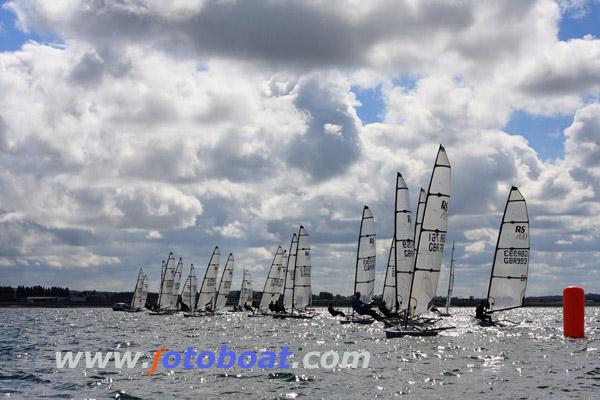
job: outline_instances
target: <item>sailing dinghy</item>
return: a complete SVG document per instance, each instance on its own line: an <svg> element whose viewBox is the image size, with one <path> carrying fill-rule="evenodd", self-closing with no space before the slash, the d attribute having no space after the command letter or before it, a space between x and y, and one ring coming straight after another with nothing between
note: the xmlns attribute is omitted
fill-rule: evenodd
<svg viewBox="0 0 600 400"><path fill-rule="evenodd" d="M176 272L175 258L172 252L170 252L166 262L163 261L161 272L161 281L159 289L159 295L158 302L153 312L150 312L150 315L167 315L175 313L177 310L176 296L173 296L174 290L174 284Z"/></svg>
<svg viewBox="0 0 600 400"><path fill-rule="evenodd" d="M137 312L142 311L145 305L146 300L144 296L144 282L145 276L141 267L138 272L136 283L133 294L132 299L129 305L119 306L124 303L119 303L113 307L113 311L120 311Z"/></svg>
<svg viewBox="0 0 600 400"><path fill-rule="evenodd" d="M279 298L281 273L283 269L283 260L285 251L283 250L281 246L278 246L266 279L265 282L261 298L259 305L258 312L250 316L264 316L269 315L272 311L269 306L273 307Z"/></svg>
<svg viewBox="0 0 600 400"><path fill-rule="evenodd" d="M399 326L386 330L386 337L390 338L406 336L431 336L437 334L441 328L435 328L426 329L413 325L409 326L409 316L417 317L428 311L432 306L438 283L447 231L448 219L448 209L450 197L450 175L451 167L444 148L440 145L430 180L423 212L423 218L418 233L415 237L415 241L418 245L415 255L414 268L408 298L408 307L405 317L404 328ZM399 248L396 244L396 254Z"/></svg>
<svg viewBox="0 0 600 400"><path fill-rule="evenodd" d="M505 207L497 241L488 289L486 306L488 314L523 307L524 303L527 282L530 250L529 225L529 220L526 201L516 186L512 186ZM478 321L483 325L490 325L484 321ZM492 321L492 325L497 324Z"/></svg>
<svg viewBox="0 0 600 400"><path fill-rule="evenodd" d="M218 277L218 273L220 260L220 251L218 246L214 248L214 249L212 254L204 276L200 290L196 298L196 303L195 307L196 311L200 313L200 315L213 314L215 309L216 293L216 282Z"/></svg>
<svg viewBox="0 0 600 400"><path fill-rule="evenodd" d="M300 319L311 319L315 315L306 312L306 307L310 304L312 295L311 286L311 266L309 236L305 228L301 224L298 235L293 237L290 250L294 249L293 267L290 271L292 256L291 250L288 258L288 264L286 282L286 288L284 296L284 306L290 312L274 314L273 317L283 319L287 318ZM288 279L292 279L290 283L291 288L288 288ZM286 301L292 301L288 308Z"/></svg>
<svg viewBox="0 0 600 400"><path fill-rule="evenodd" d="M190 267L190 273L183 286L183 289L180 300L181 309L192 314L195 313L197 289L197 278L195 274L195 270L193 264Z"/></svg>
<svg viewBox="0 0 600 400"><path fill-rule="evenodd" d="M233 254L230 253L227 260L224 268L222 274L219 286L217 293L215 307L215 313L223 309L228 301L231 285L233 279L234 263L235 262Z"/></svg>
<svg viewBox="0 0 600 400"><path fill-rule="evenodd" d="M361 294L360 300L366 304L371 303L373 299L375 280L376 252L376 236L375 231L374 218L369 208L365 205L363 209L359 233L357 249L357 254L355 266L355 271L354 288L353 293L360 292ZM347 324L351 323L362 324L372 324L375 320L369 317L363 317L357 314L353 310L352 315L340 321L341 324Z"/></svg>
<svg viewBox="0 0 600 400"><path fill-rule="evenodd" d="M246 310L246 306L252 307L253 300L252 277L251 273L245 269L244 269L243 273L242 284L238 301L238 310L242 311Z"/></svg>

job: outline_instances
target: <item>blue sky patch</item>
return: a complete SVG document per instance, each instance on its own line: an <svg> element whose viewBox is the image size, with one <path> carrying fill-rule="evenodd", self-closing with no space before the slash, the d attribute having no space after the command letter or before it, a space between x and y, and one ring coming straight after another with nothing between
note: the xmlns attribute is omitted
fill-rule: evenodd
<svg viewBox="0 0 600 400"><path fill-rule="evenodd" d="M577 38L581 38L586 35L590 34L597 38L600 37L600 2L594 1L586 3L585 7L585 15L579 15L576 13L572 15L568 13L562 17L559 27L559 40L567 40Z"/></svg>

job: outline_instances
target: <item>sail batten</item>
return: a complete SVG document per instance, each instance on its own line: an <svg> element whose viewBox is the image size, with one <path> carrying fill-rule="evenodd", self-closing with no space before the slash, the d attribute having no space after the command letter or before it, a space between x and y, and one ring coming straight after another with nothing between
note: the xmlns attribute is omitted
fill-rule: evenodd
<svg viewBox="0 0 600 400"><path fill-rule="evenodd" d="M525 199L517 188L513 186L510 191L505 207L499 232L491 271L487 297L488 311L492 312L506 310L520 307L524 305L525 294L528 277L528 272L530 249L529 226L529 218Z"/></svg>

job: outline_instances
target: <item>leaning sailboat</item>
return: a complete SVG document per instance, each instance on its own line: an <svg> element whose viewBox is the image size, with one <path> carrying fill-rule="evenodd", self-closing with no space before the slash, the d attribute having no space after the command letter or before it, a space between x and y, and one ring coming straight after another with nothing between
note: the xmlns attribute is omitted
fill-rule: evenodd
<svg viewBox="0 0 600 400"><path fill-rule="evenodd" d="M223 270L217 293L215 307L215 312L223 309L228 301L231 285L233 279L234 265L234 256L230 253L227 260Z"/></svg>
<svg viewBox="0 0 600 400"><path fill-rule="evenodd" d="M311 274L312 268L311 263L309 237L305 228L301 224L297 237L293 237L290 249L295 248L293 259L290 251L288 258L288 264L286 282L286 288L284 296L284 305L288 312L284 313L274 314L273 318L285 318L308 319L313 318L314 314L307 313L306 307L311 303L312 292L311 287ZM289 308L285 301L291 301ZM291 270L291 262L295 262ZM287 282L289 278L292 282Z"/></svg>
<svg viewBox="0 0 600 400"><path fill-rule="evenodd" d="M136 283L133 294L132 299L127 310L127 311L132 312L137 312L141 311L145 305L144 290L144 278L145 276L141 267L138 272Z"/></svg>
<svg viewBox="0 0 600 400"><path fill-rule="evenodd" d="M216 291L216 283L218 276L218 272L220 260L220 251L218 246L214 248L214 249L212 254L203 279L201 287L196 300L196 310L203 312L213 313L215 309Z"/></svg>
<svg viewBox="0 0 600 400"><path fill-rule="evenodd" d="M195 270L193 264L190 267L190 273L183 286L183 289L180 300L181 309L186 312L193 314L195 313L196 302L197 288L197 278L195 274Z"/></svg>
<svg viewBox="0 0 600 400"><path fill-rule="evenodd" d="M512 186L505 207L497 241L487 294L487 313L493 313L518 308L524 305L528 274L530 248L529 227L529 220L526 201L516 186Z"/></svg>
<svg viewBox="0 0 600 400"><path fill-rule="evenodd" d="M258 311L263 314L268 314L275 304L279 296L280 286L279 281L283 267L282 263L283 261L284 251L282 247L278 246L266 279L265 282Z"/></svg>
<svg viewBox="0 0 600 400"><path fill-rule="evenodd" d="M365 205L363 209L358 239L354 279L354 288L353 293L360 292L360 299L363 303L368 304L373 300L375 281L376 251L376 239L374 218L369 208ZM372 324L375 319L361 317L355 314L354 309L352 315L347 318L340 321L340 323L345 324L349 323Z"/></svg>
<svg viewBox="0 0 600 400"><path fill-rule="evenodd" d="M159 288L159 293L158 302L153 312L149 313L152 315L162 315L171 314L177 311L176 308L176 297L173 296L174 290L174 284L176 269L174 254L170 252L166 262L163 261L161 272L161 282Z"/></svg>
<svg viewBox="0 0 600 400"><path fill-rule="evenodd" d="M451 168L444 147L440 145L430 180L423 212L423 219L414 242L419 242L415 255L414 268L408 298L409 303L404 322L404 328L396 327L385 331L387 338L409 335L429 336L437 334L437 330L427 330L416 327L407 328L409 317L417 317L428 311L433 305L433 299L436 293L446 237L448 221L448 209L450 197L450 174Z"/></svg>

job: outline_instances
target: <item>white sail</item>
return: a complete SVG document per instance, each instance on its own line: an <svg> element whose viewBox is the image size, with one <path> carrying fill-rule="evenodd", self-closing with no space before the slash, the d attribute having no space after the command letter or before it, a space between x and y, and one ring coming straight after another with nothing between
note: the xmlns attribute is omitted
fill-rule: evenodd
<svg viewBox="0 0 600 400"><path fill-rule="evenodd" d="M274 257L266 279L259 307L260 310L266 311L271 303L276 301L276 295L278 298L279 286L279 278L283 267L282 264L283 256L284 252L281 246L279 246Z"/></svg>
<svg viewBox="0 0 600 400"><path fill-rule="evenodd" d="M195 310L197 290L197 278L195 274L195 270L193 264L190 267L190 273L183 286L183 290L181 296L181 303L185 306L181 308L187 309L187 311L194 312Z"/></svg>
<svg viewBox="0 0 600 400"><path fill-rule="evenodd" d="M171 301L171 307L173 308L177 308L177 305L179 294L180 285L182 272L183 267L182 258L180 258L175 269L174 274L173 287L173 291Z"/></svg>
<svg viewBox="0 0 600 400"><path fill-rule="evenodd" d="M294 284L294 280L296 260L296 255L298 244L297 236L294 232L290 245L290 249L288 253L288 259L286 265L286 272L284 286L284 295L283 304L286 310L291 310L293 303Z"/></svg>
<svg viewBox="0 0 600 400"><path fill-rule="evenodd" d="M172 251L168 257L163 269L161 282L161 286L159 294L158 305L160 309L170 309L172 305L171 303L172 299L174 278L175 272L175 261Z"/></svg>
<svg viewBox="0 0 600 400"><path fill-rule="evenodd" d="M396 190L395 219L395 232L394 236L395 244L395 249L394 253L396 272L396 291L397 301L392 305L398 307L399 310L406 310L409 304L408 300L414 267L414 234L412 230L411 212L409 208L409 192L406 184L401 174L397 173Z"/></svg>
<svg viewBox="0 0 600 400"><path fill-rule="evenodd" d="M392 238L390 250L388 255L388 259L386 271L384 281L384 285L383 290L382 299L390 309L395 307L396 297L396 284L395 251L395 238Z"/></svg>
<svg viewBox="0 0 600 400"><path fill-rule="evenodd" d="M220 260L220 251L218 247L215 247L206 270L203 280L202 285L197 298L196 309L203 311L207 309L214 311L215 304L216 284Z"/></svg>
<svg viewBox="0 0 600 400"><path fill-rule="evenodd" d="M448 313L449 307L450 307L453 289L454 281L454 272L455 266L454 253L455 247L453 242L451 254L449 277L448 290L446 298L446 313Z"/></svg>
<svg viewBox="0 0 600 400"><path fill-rule="evenodd" d="M513 186L507 200L497 242L487 297L490 311L499 311L523 306L524 302L528 272L530 246L529 235L529 221L526 202L517 188Z"/></svg>
<svg viewBox="0 0 600 400"><path fill-rule="evenodd" d="M144 275L142 294L142 296L140 302L140 308L144 308L146 304L148 292L149 280L147 275Z"/></svg>
<svg viewBox="0 0 600 400"><path fill-rule="evenodd" d="M358 292L362 293L360 299L366 303L370 303L373 299L375 280L376 252L376 239L374 219L369 207L364 205L359 233L355 271L355 276L354 293Z"/></svg>
<svg viewBox="0 0 600 400"><path fill-rule="evenodd" d="M311 265L310 252L309 237L307 232L303 226L300 226L298 236L298 242L295 260L294 283L293 305L292 309L300 310L306 307L310 304L312 295L311 286Z"/></svg>
<svg viewBox="0 0 600 400"><path fill-rule="evenodd" d="M423 219L418 235L418 250L416 254L414 270L410 293L410 314L416 316L420 315L429 310L432 305L432 301L436 293L443 254L446 237L448 220L448 209L450 197L450 165L444 147L440 146L432 173L423 213Z"/></svg>
<svg viewBox="0 0 600 400"><path fill-rule="evenodd" d="M130 305L130 310L135 311L141 309L142 305L141 306L143 292L144 276L142 267L140 268L138 274L134 290L132 299Z"/></svg>
<svg viewBox="0 0 600 400"><path fill-rule="evenodd" d="M215 306L215 311L222 309L226 305L228 298L233 278L234 266L234 256L230 253L227 260L224 268L222 274L218 290L217 295Z"/></svg>
<svg viewBox="0 0 600 400"><path fill-rule="evenodd" d="M252 281L252 277L250 272L244 269L242 283L238 304L241 309L245 304L252 305L253 298Z"/></svg>

